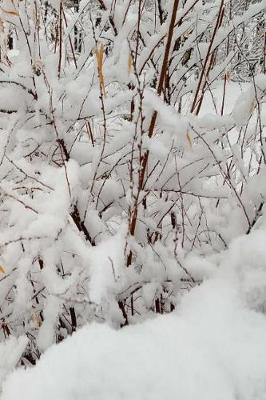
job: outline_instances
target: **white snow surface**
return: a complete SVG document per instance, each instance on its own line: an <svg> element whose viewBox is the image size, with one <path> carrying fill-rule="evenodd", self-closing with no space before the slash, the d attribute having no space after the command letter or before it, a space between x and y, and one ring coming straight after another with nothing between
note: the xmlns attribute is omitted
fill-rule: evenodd
<svg viewBox="0 0 266 400"><path fill-rule="evenodd" d="M0 394L1 392L1 385L5 378L12 370L16 365L25 349L28 341L26 337L22 336L17 339L15 337L11 337L4 342L0 342Z"/></svg>
<svg viewBox="0 0 266 400"><path fill-rule="evenodd" d="M238 246L245 246L250 239L243 238L236 242L226 254L230 262L227 266L226 256L222 262L221 272L193 289L184 297L174 313L164 316L155 317L137 325L126 327L120 330L114 330L106 324L91 324L84 327L60 344L51 346L43 355L35 367L26 370L18 369L8 377L3 386L2 400L90 400L166 400L170 399L189 400L266 400L266 319L264 314L251 309L243 295L242 284L238 279L241 257ZM256 232L250 244L257 242L262 238L261 233ZM255 263L259 263L257 258L252 257ZM248 255L244 251L243 258ZM250 256L247 263L252 261Z"/></svg>

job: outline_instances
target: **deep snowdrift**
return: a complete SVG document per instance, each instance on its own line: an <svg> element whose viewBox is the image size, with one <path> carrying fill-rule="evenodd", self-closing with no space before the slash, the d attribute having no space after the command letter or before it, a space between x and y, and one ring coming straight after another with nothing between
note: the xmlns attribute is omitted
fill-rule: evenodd
<svg viewBox="0 0 266 400"><path fill-rule="evenodd" d="M21 369L10 375L4 385L1 400L90 400L163 400L171 399L188 400L266 400L266 319L264 315L247 308L235 279L221 276L210 280L193 290L184 297L177 312L167 316L162 316L131 327L116 331L105 325L88 325L59 345L52 346L42 357L36 367L25 371Z"/></svg>

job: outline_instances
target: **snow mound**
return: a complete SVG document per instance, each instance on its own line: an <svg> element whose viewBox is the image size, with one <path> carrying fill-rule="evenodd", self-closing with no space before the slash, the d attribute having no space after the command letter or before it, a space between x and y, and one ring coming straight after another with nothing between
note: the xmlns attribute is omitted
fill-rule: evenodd
<svg viewBox="0 0 266 400"><path fill-rule="evenodd" d="M49 348L35 367L27 370L19 369L9 376L3 386L2 400L89 400L166 400L170 399L189 400L266 400L266 317L262 314L246 308L235 285L231 285L227 280L220 277L207 281L184 297L177 312L170 315L155 318L138 325L127 327L117 332L106 325L94 324L85 327L62 343Z"/></svg>

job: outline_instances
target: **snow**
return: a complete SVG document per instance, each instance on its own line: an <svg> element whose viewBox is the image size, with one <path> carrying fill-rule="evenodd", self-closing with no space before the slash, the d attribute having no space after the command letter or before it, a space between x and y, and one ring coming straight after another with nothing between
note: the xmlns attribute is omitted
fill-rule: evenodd
<svg viewBox="0 0 266 400"><path fill-rule="evenodd" d="M3 382L6 377L14 368L19 360L21 356L24 351L28 341L26 337L22 336L17 339L15 337L11 337L4 342L0 342L0 395L1 393L1 386Z"/></svg>
<svg viewBox="0 0 266 400"><path fill-rule="evenodd" d="M60 344L51 346L42 356L36 366L31 369L18 369L7 378L3 385L1 400L47 400L53 398L60 400L81 400L85 399L102 400L157 400L161 399L204 400L265 400L266 396L266 317L252 300L249 294L255 291L261 278L265 279L265 230L259 230L248 236L244 236L233 241L229 249L219 256L208 261L208 270L217 263L221 267L200 285L192 289L187 295L183 296L175 312L169 315L152 317L144 322L118 330L113 329L106 324L91 324L84 327ZM146 297L157 289L153 284L147 290Z"/></svg>
<svg viewBox="0 0 266 400"><path fill-rule="evenodd" d="M23 1L2 0L0 10L0 73L1 77L0 122L0 217L0 400L73 400L167 399L192 400L266 400L266 281L265 168L266 80L263 56L265 0L244 7L241 1L230 2L230 14L225 3L216 33L215 25L221 1L202 2L195 0L179 2L173 38L169 29L174 2L90 0ZM104 49L103 61L97 51Z"/></svg>
<svg viewBox="0 0 266 400"><path fill-rule="evenodd" d="M36 339L37 341L38 346L41 350L42 351L46 350L49 346L51 346L54 341L54 328L56 324L57 320L58 310L60 306L60 301L58 298L50 296L47 301L44 308L44 321L41 326Z"/></svg>
<svg viewBox="0 0 266 400"><path fill-rule="evenodd" d="M123 273L123 264L121 261L124 248L124 228L118 234L98 245L91 250L89 257L91 268L91 278L89 284L90 299L93 301L100 304L102 300L108 301L108 292L114 291L117 284L117 282Z"/></svg>

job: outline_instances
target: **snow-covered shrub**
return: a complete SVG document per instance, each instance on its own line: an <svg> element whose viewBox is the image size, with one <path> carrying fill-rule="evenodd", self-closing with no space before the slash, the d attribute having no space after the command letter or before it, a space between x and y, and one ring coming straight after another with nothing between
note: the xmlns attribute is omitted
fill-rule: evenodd
<svg viewBox="0 0 266 400"><path fill-rule="evenodd" d="M223 22L224 2L190 2L166 1L158 8L157 2L117 1L113 7L108 1L81 1L78 5L68 1L37 1L3 2L0 18L5 39L1 41L0 88L0 178L0 228L0 293L2 338L12 335L28 335L29 344L22 361L32 363L54 341L59 342L90 319L105 320L118 327L133 322L152 312L163 313L175 309L178 294L201 281L204 273L191 274L188 260L224 250L234 236L251 231L256 224L263 205L265 192L262 187L251 193L252 180L259 179L265 159L264 144L265 108L265 75L258 75L239 98L232 112L226 113L226 101L231 83L225 74L231 55L218 62L215 51L227 38L232 28L257 15L264 9L263 1L248 9L244 19L229 20L227 28ZM7 42L12 36L13 48L9 50ZM203 115L202 107L210 113Z"/></svg>

